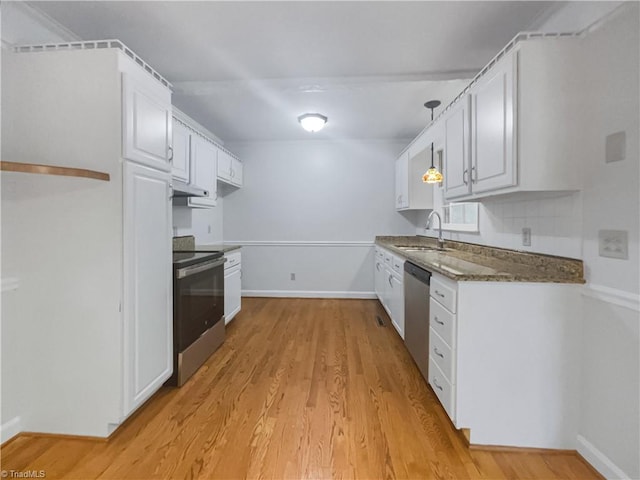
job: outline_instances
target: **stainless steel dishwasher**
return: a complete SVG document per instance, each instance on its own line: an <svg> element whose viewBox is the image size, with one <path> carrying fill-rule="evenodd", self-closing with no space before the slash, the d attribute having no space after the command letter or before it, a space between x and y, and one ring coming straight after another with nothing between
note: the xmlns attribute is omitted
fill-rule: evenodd
<svg viewBox="0 0 640 480"><path fill-rule="evenodd" d="M405 336L404 341L407 348L423 376L428 382L429 344L429 313L430 283L431 273L407 261L404 265Z"/></svg>

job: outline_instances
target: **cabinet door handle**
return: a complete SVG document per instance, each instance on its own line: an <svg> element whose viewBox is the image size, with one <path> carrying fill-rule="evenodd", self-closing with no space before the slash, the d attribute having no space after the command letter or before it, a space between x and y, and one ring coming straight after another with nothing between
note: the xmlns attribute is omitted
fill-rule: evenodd
<svg viewBox="0 0 640 480"><path fill-rule="evenodd" d="M473 184L477 183L477 171L475 166L473 166L471 170L471 181Z"/></svg>
<svg viewBox="0 0 640 480"><path fill-rule="evenodd" d="M468 176L468 169L465 169L463 172L463 181L464 185L468 185L467 174Z"/></svg>
<svg viewBox="0 0 640 480"><path fill-rule="evenodd" d="M436 295L441 296L439 297L444 298L445 296L445 295L441 293L437 290L435 290Z"/></svg>
<svg viewBox="0 0 640 480"><path fill-rule="evenodd" d="M171 164L173 161L174 155L174 151L172 146L168 146L168 151L169 155L168 160Z"/></svg>
<svg viewBox="0 0 640 480"><path fill-rule="evenodd" d="M444 322L440 321L436 315L434 318L435 322L443 326L444 326Z"/></svg>
<svg viewBox="0 0 640 480"><path fill-rule="evenodd" d="M434 386L440 390L441 391L443 391L443 388L437 384L436 378L434 376L433 380Z"/></svg>
<svg viewBox="0 0 640 480"><path fill-rule="evenodd" d="M380 264L378 263L376 263L376 267L377 271L380 271Z"/></svg>
<svg viewBox="0 0 640 480"><path fill-rule="evenodd" d="M434 347L434 353L438 356L442 358L444 358L444 355L438 351L437 347Z"/></svg>
<svg viewBox="0 0 640 480"><path fill-rule="evenodd" d="M388 281L391 287L393 288L392 277L392 275L389 275Z"/></svg>

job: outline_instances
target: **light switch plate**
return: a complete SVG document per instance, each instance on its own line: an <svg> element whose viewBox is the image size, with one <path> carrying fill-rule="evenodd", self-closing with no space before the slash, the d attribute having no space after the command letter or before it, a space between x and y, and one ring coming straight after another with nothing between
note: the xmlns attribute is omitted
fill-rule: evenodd
<svg viewBox="0 0 640 480"><path fill-rule="evenodd" d="M599 230L599 255L602 257L621 259L628 259L628 232L619 230Z"/></svg>
<svg viewBox="0 0 640 480"><path fill-rule="evenodd" d="M525 228L522 228L522 245L525 246L531 246L531 228L527 227L523 227Z"/></svg>

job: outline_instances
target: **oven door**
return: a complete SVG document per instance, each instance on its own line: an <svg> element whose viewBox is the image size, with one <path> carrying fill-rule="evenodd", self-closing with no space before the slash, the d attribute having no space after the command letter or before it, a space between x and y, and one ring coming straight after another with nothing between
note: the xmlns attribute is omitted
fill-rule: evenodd
<svg viewBox="0 0 640 480"><path fill-rule="evenodd" d="M174 298L174 344L178 353L183 351L215 324L223 319L224 313L224 257L177 269L175 275Z"/></svg>

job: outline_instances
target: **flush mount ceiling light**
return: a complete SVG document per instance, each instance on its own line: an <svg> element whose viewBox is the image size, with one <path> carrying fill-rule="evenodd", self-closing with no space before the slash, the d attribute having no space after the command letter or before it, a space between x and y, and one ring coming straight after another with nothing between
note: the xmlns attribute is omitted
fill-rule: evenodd
<svg viewBox="0 0 640 480"><path fill-rule="evenodd" d="M327 117L318 113L306 113L298 117L298 120L304 129L309 132L317 132L323 128L327 121Z"/></svg>
<svg viewBox="0 0 640 480"><path fill-rule="evenodd" d="M443 175L435 168L434 163L434 145L432 141L431 146L431 166L423 176L422 178L423 182L431 184L440 183L443 181ZM424 106L431 110L431 121L433 122L434 115L432 111L442 103L438 100L433 100L425 103Z"/></svg>

